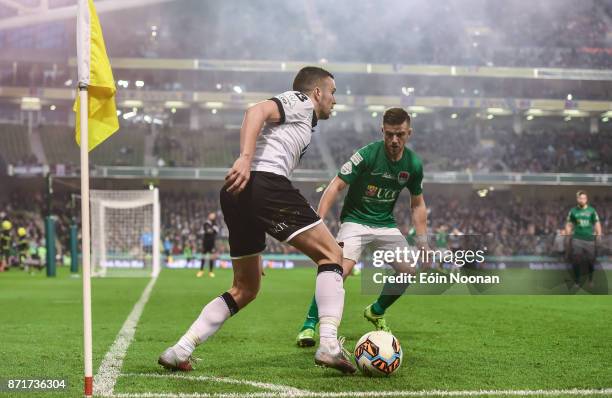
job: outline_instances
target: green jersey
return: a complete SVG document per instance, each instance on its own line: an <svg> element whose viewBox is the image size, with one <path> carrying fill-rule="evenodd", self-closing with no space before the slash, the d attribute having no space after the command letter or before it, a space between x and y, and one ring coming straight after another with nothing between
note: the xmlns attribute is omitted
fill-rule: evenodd
<svg viewBox="0 0 612 398"><path fill-rule="evenodd" d="M341 222L352 222L375 227L396 227L393 211L396 202L401 190L407 188L413 196L422 194L423 167L421 159L409 148L404 148L402 158L397 161L392 161L387 157L383 140L372 143L358 150L341 168L337 176L350 186L344 202L341 214Z"/></svg>
<svg viewBox="0 0 612 398"><path fill-rule="evenodd" d="M573 237L577 239L586 240L594 240L593 232L595 223L599 222L599 218L594 208L588 205L584 208L577 206L572 208L568 213L567 222L572 223L574 227Z"/></svg>

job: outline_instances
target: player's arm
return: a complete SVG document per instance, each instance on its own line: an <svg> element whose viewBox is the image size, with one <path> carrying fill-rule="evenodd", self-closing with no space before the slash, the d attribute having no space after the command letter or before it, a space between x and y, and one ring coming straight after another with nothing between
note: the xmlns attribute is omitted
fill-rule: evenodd
<svg viewBox="0 0 612 398"><path fill-rule="evenodd" d="M597 239L599 239L602 235L602 230L601 223L599 219L598 214L595 212L594 212L592 218L593 216L594 226L594 233Z"/></svg>
<svg viewBox="0 0 612 398"><path fill-rule="evenodd" d="M338 173L330 183L320 200L317 212L322 219L325 219L325 217L336 200L340 192L355 181L364 171L367 167L369 151L367 146L360 149L352 155L350 159L342 165Z"/></svg>
<svg viewBox="0 0 612 398"><path fill-rule="evenodd" d="M245 114L240 132L240 155L231 168L225 178L228 192L234 192L238 193L244 189L250 177L250 171L252 159L255 151L257 137L265 122L272 123L281 121L281 112L276 102L271 100L266 100L248 108Z"/></svg>
<svg viewBox="0 0 612 398"><path fill-rule="evenodd" d="M422 193L418 195L411 195L411 215L416 232L416 236L415 239L418 246L423 247L427 246L427 209L423 194Z"/></svg>
<svg viewBox="0 0 612 398"><path fill-rule="evenodd" d="M602 236L602 230L601 223L598 221L597 221L594 226L594 228L595 236L599 238L600 237Z"/></svg>
<svg viewBox="0 0 612 398"><path fill-rule="evenodd" d="M573 232L573 230L575 223L573 219L573 216L571 211L570 211L567 217L565 226L564 231L564 235L569 236L571 236Z"/></svg>
<svg viewBox="0 0 612 398"><path fill-rule="evenodd" d="M419 163L409 182L406 187L411 192L411 218L416 231L415 242L419 248L428 248L427 231L427 210L423 194L423 176L424 178L422 163Z"/></svg>
<svg viewBox="0 0 612 398"><path fill-rule="evenodd" d="M317 211L318 215L324 220L330 209L336 201L338 197L340 192L346 188L349 185L337 176L332 179L329 185L325 190L320 200Z"/></svg>

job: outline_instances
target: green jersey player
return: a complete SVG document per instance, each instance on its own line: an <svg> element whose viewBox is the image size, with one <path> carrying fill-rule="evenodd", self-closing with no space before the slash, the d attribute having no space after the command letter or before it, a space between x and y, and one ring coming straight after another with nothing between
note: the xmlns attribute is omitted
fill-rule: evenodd
<svg viewBox="0 0 612 398"><path fill-rule="evenodd" d="M400 108L391 108L384 112L382 130L383 140L374 142L360 149L345 163L326 189L319 203L318 213L323 220L342 190L349 187L341 213L341 227L336 238L343 248L343 278L347 277L359 259L362 252L365 248L392 250L408 247L408 243L397 227L393 214L395 204L402 189L407 188L411 195L412 218L416 232L415 240L418 247L424 249L427 245L426 231L427 219L427 211L422 190L423 169L421 159L405 145L412 132L410 125L410 117L406 111ZM384 316L385 310L395 302L407 288L407 283L401 286L396 283L384 286L378 299L364 310L364 317L379 330L389 331ZM303 347L314 345L315 328L318 321L317 302L313 299L305 322L297 338L297 345ZM391 264L396 273L414 273L414 264L396 262Z"/></svg>
<svg viewBox="0 0 612 398"><path fill-rule="evenodd" d="M588 269L588 279L589 287L593 286L593 275L596 256L596 240L601 236L602 232L601 224L597 213L594 208L588 205L588 196L586 192L581 190L576 195L577 205L570 209L567 217L565 229L565 235L571 238L568 250L569 257L574 271L575 285L578 286L580 282L580 270L582 265L586 265Z"/></svg>

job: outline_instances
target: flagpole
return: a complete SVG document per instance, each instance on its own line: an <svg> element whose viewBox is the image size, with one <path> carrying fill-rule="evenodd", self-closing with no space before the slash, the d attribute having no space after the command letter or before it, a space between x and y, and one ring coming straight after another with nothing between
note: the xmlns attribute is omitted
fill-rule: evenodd
<svg viewBox="0 0 612 398"><path fill-rule="evenodd" d="M88 128L88 94L86 85L80 83L79 87L80 107L80 128L81 132L80 141L81 177L81 194L82 198L81 203L82 242L83 296L84 348L84 396L91 397L93 393L93 374L92 351L92 321L91 298L90 245L90 218L89 195L89 173Z"/></svg>
<svg viewBox="0 0 612 398"><path fill-rule="evenodd" d="M93 397L93 369L92 346L92 315L91 300L90 223L89 176L89 139L88 120L89 116L88 85L90 77L90 52L89 48L90 34L90 14L87 0L78 0L77 19L77 57L79 61L78 70L79 74L78 93L80 105L79 121L80 125L80 161L81 195L82 268L83 300L83 326L84 360L84 397Z"/></svg>

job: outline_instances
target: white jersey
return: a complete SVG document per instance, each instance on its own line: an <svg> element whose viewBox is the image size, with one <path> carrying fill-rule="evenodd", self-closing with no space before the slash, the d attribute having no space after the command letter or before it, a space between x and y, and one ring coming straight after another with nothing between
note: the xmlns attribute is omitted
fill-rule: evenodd
<svg viewBox="0 0 612 398"><path fill-rule="evenodd" d="M317 122L314 106L310 99L305 94L295 91L288 91L271 98L277 105L281 116L280 123L267 123L262 130L256 141L256 147L251 166L251 171L264 171L288 177L297 166L310 143L313 129Z"/></svg>

